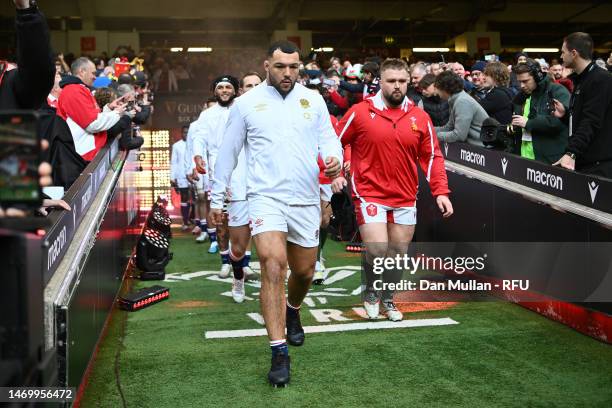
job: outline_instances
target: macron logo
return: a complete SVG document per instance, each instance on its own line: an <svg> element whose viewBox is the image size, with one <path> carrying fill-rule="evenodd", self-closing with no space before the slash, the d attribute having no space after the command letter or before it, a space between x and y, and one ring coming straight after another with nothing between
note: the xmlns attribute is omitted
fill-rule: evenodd
<svg viewBox="0 0 612 408"><path fill-rule="evenodd" d="M445 156L448 156L448 147L449 149L448 143L445 142L444 144Z"/></svg>
<svg viewBox="0 0 612 408"><path fill-rule="evenodd" d="M501 160L503 174L505 177L508 162L506 158L505 157Z"/></svg>
<svg viewBox="0 0 612 408"><path fill-rule="evenodd" d="M529 168L527 168L527 180L534 183L539 184L561 191L563 191L563 179L559 176L552 175L547 173Z"/></svg>
<svg viewBox="0 0 612 408"><path fill-rule="evenodd" d="M461 160L463 160L484 167L486 162L485 160L485 156L477 153L471 152L461 149L460 156Z"/></svg>
<svg viewBox="0 0 612 408"><path fill-rule="evenodd" d="M594 204L594 203L599 186L598 185L595 181L590 181L592 182L588 183L590 195L592 200L592 204Z"/></svg>
<svg viewBox="0 0 612 408"><path fill-rule="evenodd" d="M371 119L374 119L376 114L373 112L370 113Z"/></svg>

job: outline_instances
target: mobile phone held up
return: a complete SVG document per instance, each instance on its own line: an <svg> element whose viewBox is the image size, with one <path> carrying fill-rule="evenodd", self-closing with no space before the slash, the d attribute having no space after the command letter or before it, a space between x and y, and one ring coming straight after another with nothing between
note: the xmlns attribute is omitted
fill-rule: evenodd
<svg viewBox="0 0 612 408"><path fill-rule="evenodd" d="M38 115L32 111L0 111L0 205L5 208L10 207L16 207L22 209L35 209L40 207L42 199L38 170L41 155L40 148L40 139L37 130Z"/></svg>

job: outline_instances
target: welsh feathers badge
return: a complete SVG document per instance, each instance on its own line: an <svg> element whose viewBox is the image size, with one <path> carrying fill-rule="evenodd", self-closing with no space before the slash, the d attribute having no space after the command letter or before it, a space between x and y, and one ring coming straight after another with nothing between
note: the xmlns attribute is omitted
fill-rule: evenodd
<svg viewBox="0 0 612 408"><path fill-rule="evenodd" d="M412 117L410 118L412 122L412 123L411 127L414 132L415 130L415 132L419 130L417 125L416 122L416 117Z"/></svg>

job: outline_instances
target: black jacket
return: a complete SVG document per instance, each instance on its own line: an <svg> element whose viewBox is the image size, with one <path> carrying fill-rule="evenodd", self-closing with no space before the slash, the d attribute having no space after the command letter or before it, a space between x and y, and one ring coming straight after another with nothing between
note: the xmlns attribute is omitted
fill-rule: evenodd
<svg viewBox="0 0 612 408"><path fill-rule="evenodd" d="M39 130L41 136L49 142L50 147L45 153L44 160L50 163L52 168L52 173L53 185L58 186L63 186L67 191L73 183L82 173L88 163L76 151L70 129L65 121L56 114L56 110L45 103L43 107L40 111Z"/></svg>
<svg viewBox="0 0 612 408"><path fill-rule="evenodd" d="M513 95L509 88L501 87L493 87L487 92L483 98L478 101L485 110L489 116L494 118L501 124L510 124L512 120L513 107L512 104Z"/></svg>
<svg viewBox="0 0 612 408"><path fill-rule="evenodd" d="M0 84L0 109L39 109L46 99L53 86L55 75L55 66L50 45L48 26L44 17L39 11L37 7L32 7L27 9L17 10L16 21L17 55L17 62L18 68L5 73Z"/></svg>
<svg viewBox="0 0 612 408"><path fill-rule="evenodd" d="M151 106L149 105L141 105L141 111L137 113L136 114L132 120L134 124L139 125L145 125L149 118L151 114Z"/></svg>
<svg viewBox="0 0 612 408"><path fill-rule="evenodd" d="M431 119L434 126L437 127L446 125L449 119L449 105L447 101L442 100L439 96L435 95L431 97L427 97L422 95L421 101L422 101L423 108L429 115Z"/></svg>
<svg viewBox="0 0 612 408"><path fill-rule="evenodd" d="M592 61L580 75L573 74L570 78L574 84L574 91L571 96L569 111L571 118L567 114L564 119L571 120L570 128L572 129L568 144L567 150L577 155L576 170L597 166L599 162L607 162L612 161L612 74L606 70L600 68Z"/></svg>
<svg viewBox="0 0 612 408"><path fill-rule="evenodd" d="M419 105L423 97L416 87L410 86L409 86L407 90L407 94L406 95L415 105Z"/></svg>
<svg viewBox="0 0 612 408"><path fill-rule="evenodd" d="M121 134L127 130L131 130L132 119L127 115L122 115L120 119L114 126L107 130L107 138L110 140Z"/></svg>
<svg viewBox="0 0 612 408"><path fill-rule="evenodd" d="M380 77L375 77L371 83L361 83L355 84L349 83L345 81L340 81L339 89L343 89L349 92L354 93L364 93L364 99L370 95L375 95L380 89Z"/></svg>

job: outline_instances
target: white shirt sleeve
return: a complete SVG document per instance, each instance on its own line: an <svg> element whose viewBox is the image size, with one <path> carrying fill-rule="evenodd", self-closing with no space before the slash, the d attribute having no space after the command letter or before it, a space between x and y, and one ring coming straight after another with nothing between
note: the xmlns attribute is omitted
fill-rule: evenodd
<svg viewBox="0 0 612 408"><path fill-rule="evenodd" d="M324 162L329 157L336 157L342 166L343 156L342 145L332 125L326 106L323 103L319 105L319 122L318 126L319 130L319 152Z"/></svg>
<svg viewBox="0 0 612 408"><path fill-rule="evenodd" d="M214 178L214 168L216 165L216 160L219 154L220 147L219 142L223 140L226 127L227 121L223 120L219 120L216 129L210 129L212 132L209 139L208 146L208 157L210 168L211 174L211 178Z"/></svg>
<svg viewBox="0 0 612 408"><path fill-rule="evenodd" d="M113 111L107 111L105 112L100 112L95 120L89 124L85 130L89 133L92 134L104 131L109 129L115 125L120 119L120 115Z"/></svg>
<svg viewBox="0 0 612 408"><path fill-rule="evenodd" d="M198 126L196 122L191 123L189 128L188 133L183 161L183 169L184 175L191 174L195 165L193 159L193 146L195 133Z"/></svg>
<svg viewBox="0 0 612 408"><path fill-rule="evenodd" d="M172 145L171 158L171 174L170 178L172 182L172 180L176 180L179 178L178 175L178 169L183 167L181 162L180 164L178 160L177 147L176 143Z"/></svg>
<svg viewBox="0 0 612 408"><path fill-rule="evenodd" d="M236 166L239 154L245 143L247 135L247 129L238 104L234 103L230 110L229 116L225 130L224 139L217 154L224 159L217 162L213 174L213 183L211 193L211 208L222 209L223 205L224 196L226 189L229 185L232 173Z"/></svg>
<svg viewBox="0 0 612 408"><path fill-rule="evenodd" d="M201 156L206 163L207 161L207 155L209 136L209 127L208 122L196 127L193 137L192 158L196 156Z"/></svg>

